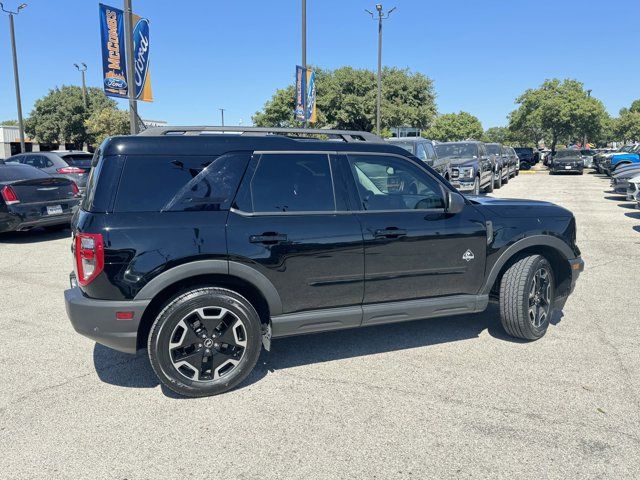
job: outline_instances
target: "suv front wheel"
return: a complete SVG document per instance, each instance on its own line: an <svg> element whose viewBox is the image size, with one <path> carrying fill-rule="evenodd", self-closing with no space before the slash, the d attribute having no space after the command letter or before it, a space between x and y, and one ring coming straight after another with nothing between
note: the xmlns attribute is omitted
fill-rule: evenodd
<svg viewBox="0 0 640 480"><path fill-rule="evenodd" d="M500 286L500 314L503 327L510 336L528 340L535 340L542 337L546 333L553 310L554 292L554 279L552 267L546 258L540 255L532 255L521 258L507 269L502 278Z"/></svg>
<svg viewBox="0 0 640 480"><path fill-rule="evenodd" d="M206 287L194 289L173 298L158 315L151 328L148 341L148 353L152 367L163 384L175 392L185 396L196 397L213 395L225 392L235 387L247 377L257 362L261 348L261 324L259 316L251 304L245 298L233 291L221 288Z"/></svg>

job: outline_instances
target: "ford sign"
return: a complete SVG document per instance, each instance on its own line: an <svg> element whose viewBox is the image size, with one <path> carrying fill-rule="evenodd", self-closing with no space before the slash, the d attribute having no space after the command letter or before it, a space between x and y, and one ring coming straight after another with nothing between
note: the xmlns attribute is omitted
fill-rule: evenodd
<svg viewBox="0 0 640 480"><path fill-rule="evenodd" d="M148 73L149 67L149 23L147 19L141 18L136 24L134 29L133 36L134 43L133 47L135 55L134 60L135 90L135 97L139 98L144 88Z"/></svg>
<svg viewBox="0 0 640 480"><path fill-rule="evenodd" d="M127 84L125 80L120 78L112 77L109 77L105 78L104 83L106 88L113 89L122 90L127 88Z"/></svg>

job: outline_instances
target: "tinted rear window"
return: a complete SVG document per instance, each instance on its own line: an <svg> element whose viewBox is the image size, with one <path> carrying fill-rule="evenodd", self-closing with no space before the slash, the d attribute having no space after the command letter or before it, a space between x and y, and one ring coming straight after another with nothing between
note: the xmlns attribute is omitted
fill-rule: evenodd
<svg viewBox="0 0 640 480"><path fill-rule="evenodd" d="M93 155L84 155L81 154L77 155L68 155L63 157L63 160L70 166L82 168L87 168L85 169L91 168L91 164Z"/></svg>
<svg viewBox="0 0 640 480"><path fill-rule="evenodd" d="M250 153L229 153L219 157L207 156L187 156L183 157L171 156L130 156L126 158L114 207L115 212L227 210L230 205L250 157Z"/></svg>
<svg viewBox="0 0 640 480"><path fill-rule="evenodd" d="M50 177L49 175L33 167L22 165L0 164L0 182L10 182L15 181Z"/></svg>

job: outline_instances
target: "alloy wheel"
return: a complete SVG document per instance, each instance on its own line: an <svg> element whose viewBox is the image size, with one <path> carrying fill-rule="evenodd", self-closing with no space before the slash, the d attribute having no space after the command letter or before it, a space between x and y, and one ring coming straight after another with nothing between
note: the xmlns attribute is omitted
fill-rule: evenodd
<svg viewBox="0 0 640 480"><path fill-rule="evenodd" d="M219 307L204 307L193 310L178 322L171 335L168 348L170 359L175 369L183 376L190 380L203 382L216 380L232 371L239 364L245 353L247 345L247 332L245 324L236 314L227 309Z"/></svg>
<svg viewBox="0 0 640 480"><path fill-rule="evenodd" d="M529 307L528 311L529 319L533 326L537 328L544 324L548 317L551 305L551 285L550 272L543 267L538 269L534 275L529 294Z"/></svg>

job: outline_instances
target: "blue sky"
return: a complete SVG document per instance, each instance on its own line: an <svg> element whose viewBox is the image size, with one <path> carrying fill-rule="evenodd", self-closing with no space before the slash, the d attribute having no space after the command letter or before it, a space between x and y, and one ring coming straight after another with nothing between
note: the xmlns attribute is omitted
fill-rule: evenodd
<svg viewBox="0 0 640 480"><path fill-rule="evenodd" d="M640 0L428 0L386 0L385 8L398 7L384 26L383 64L422 72L434 80L439 113L465 110L479 117L485 128L506 124L506 116L514 107L514 100L524 89L537 86L548 77L575 78L585 83L613 114L640 96L640 50ZM277 89L293 82L295 65L300 62L300 0L243 1L199 0L133 0L134 12L151 20L151 70L155 102L139 104L142 118L162 119L174 124L220 124L219 108L226 107L225 118L227 124L251 124L251 117ZM31 111L34 101L56 85L79 84L80 78L72 63L84 61L88 66L88 85L101 86L98 2L93 0L27 0L29 6L15 19L25 117ZM375 0L308 0L308 62L328 69L345 65L376 69L376 25L363 10L374 6ZM7 17L0 19L0 119L16 118ZM109 5L122 8L122 0L104 0ZM4 0L5 8L19 4L19 0Z"/></svg>

